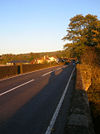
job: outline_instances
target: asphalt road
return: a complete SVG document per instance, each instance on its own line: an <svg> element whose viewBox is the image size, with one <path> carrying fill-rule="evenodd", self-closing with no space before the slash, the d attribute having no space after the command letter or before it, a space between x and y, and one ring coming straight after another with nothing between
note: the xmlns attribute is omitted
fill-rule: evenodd
<svg viewBox="0 0 100 134"><path fill-rule="evenodd" d="M71 75L74 67L72 65L68 66L59 66L41 70L29 73L15 77L10 78L5 80L1 80L0 83L0 134L45 134L49 125L53 115L61 98L66 86L67 85ZM53 127L51 131L51 133L58 134L62 134L64 130L64 125L66 121L65 117L69 107L70 103L71 94L72 94L74 86L74 81L72 78L69 83L68 90L65 96L64 102L63 103L61 107L54 126Z"/></svg>

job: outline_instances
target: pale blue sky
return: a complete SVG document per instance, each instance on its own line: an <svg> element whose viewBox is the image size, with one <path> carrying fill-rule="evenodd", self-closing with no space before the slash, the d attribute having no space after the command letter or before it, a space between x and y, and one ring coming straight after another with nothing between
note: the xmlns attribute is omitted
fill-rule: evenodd
<svg viewBox="0 0 100 134"><path fill-rule="evenodd" d="M0 0L0 54L13 53L19 53L38 52L42 52L51 51L62 50L63 48L64 43L61 39L65 34L66 36L66 30L68 26L69 22L69 19L77 14L84 14L82 15L90 14L97 15L100 20L100 0L49 0Z"/></svg>

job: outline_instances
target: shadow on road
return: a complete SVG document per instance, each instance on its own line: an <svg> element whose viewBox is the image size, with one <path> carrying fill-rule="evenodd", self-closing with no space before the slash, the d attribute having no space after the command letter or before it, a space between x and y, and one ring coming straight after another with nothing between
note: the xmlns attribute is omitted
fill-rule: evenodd
<svg viewBox="0 0 100 134"><path fill-rule="evenodd" d="M73 66L69 66L66 68L61 68L63 69L56 71L54 71L49 75L38 79L36 83L31 86L30 84L30 88L25 92L29 92L27 95L28 101L20 108L16 112L12 117L7 120L4 124L0 126L0 134L44 134L51 118L53 114L60 99L65 87L70 75L73 68ZM38 93L34 96L32 98L32 93L34 90L38 90ZM21 103L21 100L27 98L20 98L18 97L19 100L16 100L15 108L17 105L17 101ZM42 84L42 88L41 90L41 86Z"/></svg>

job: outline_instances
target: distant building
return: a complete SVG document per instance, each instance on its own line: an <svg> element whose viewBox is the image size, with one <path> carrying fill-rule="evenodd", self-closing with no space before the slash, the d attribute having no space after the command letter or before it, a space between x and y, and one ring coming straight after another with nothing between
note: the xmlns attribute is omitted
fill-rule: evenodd
<svg viewBox="0 0 100 134"><path fill-rule="evenodd" d="M8 62L7 65L18 65L22 63L23 64L29 64L30 62L29 61L21 60L15 60Z"/></svg>
<svg viewBox="0 0 100 134"><path fill-rule="evenodd" d="M53 56L51 58L50 56L48 62L57 62L57 58Z"/></svg>
<svg viewBox="0 0 100 134"><path fill-rule="evenodd" d="M53 56L49 57L50 56L46 56L36 59L32 60L31 63L32 64L42 64L46 62L49 63L54 62L58 62L58 59L57 58Z"/></svg>

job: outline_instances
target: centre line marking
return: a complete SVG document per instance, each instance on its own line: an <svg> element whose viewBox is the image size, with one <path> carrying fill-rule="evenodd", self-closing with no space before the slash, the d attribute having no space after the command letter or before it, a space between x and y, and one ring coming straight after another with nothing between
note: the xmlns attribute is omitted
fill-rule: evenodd
<svg viewBox="0 0 100 134"><path fill-rule="evenodd" d="M42 75L42 77L43 77L53 72L54 71L49 71L51 72L48 72Z"/></svg>
<svg viewBox="0 0 100 134"><path fill-rule="evenodd" d="M61 69L63 68L58 68L57 71Z"/></svg>
<svg viewBox="0 0 100 134"><path fill-rule="evenodd" d="M2 96L14 90L27 84L36 80L33 79L31 80L26 82L20 85L13 88L2 93L0 93L0 96Z"/></svg>
<svg viewBox="0 0 100 134"><path fill-rule="evenodd" d="M52 130L58 115L60 110L65 97L68 87L72 77L75 70L75 68L73 69L67 84L63 93L60 100L54 113L52 117L49 125L45 133L46 134L51 134Z"/></svg>

